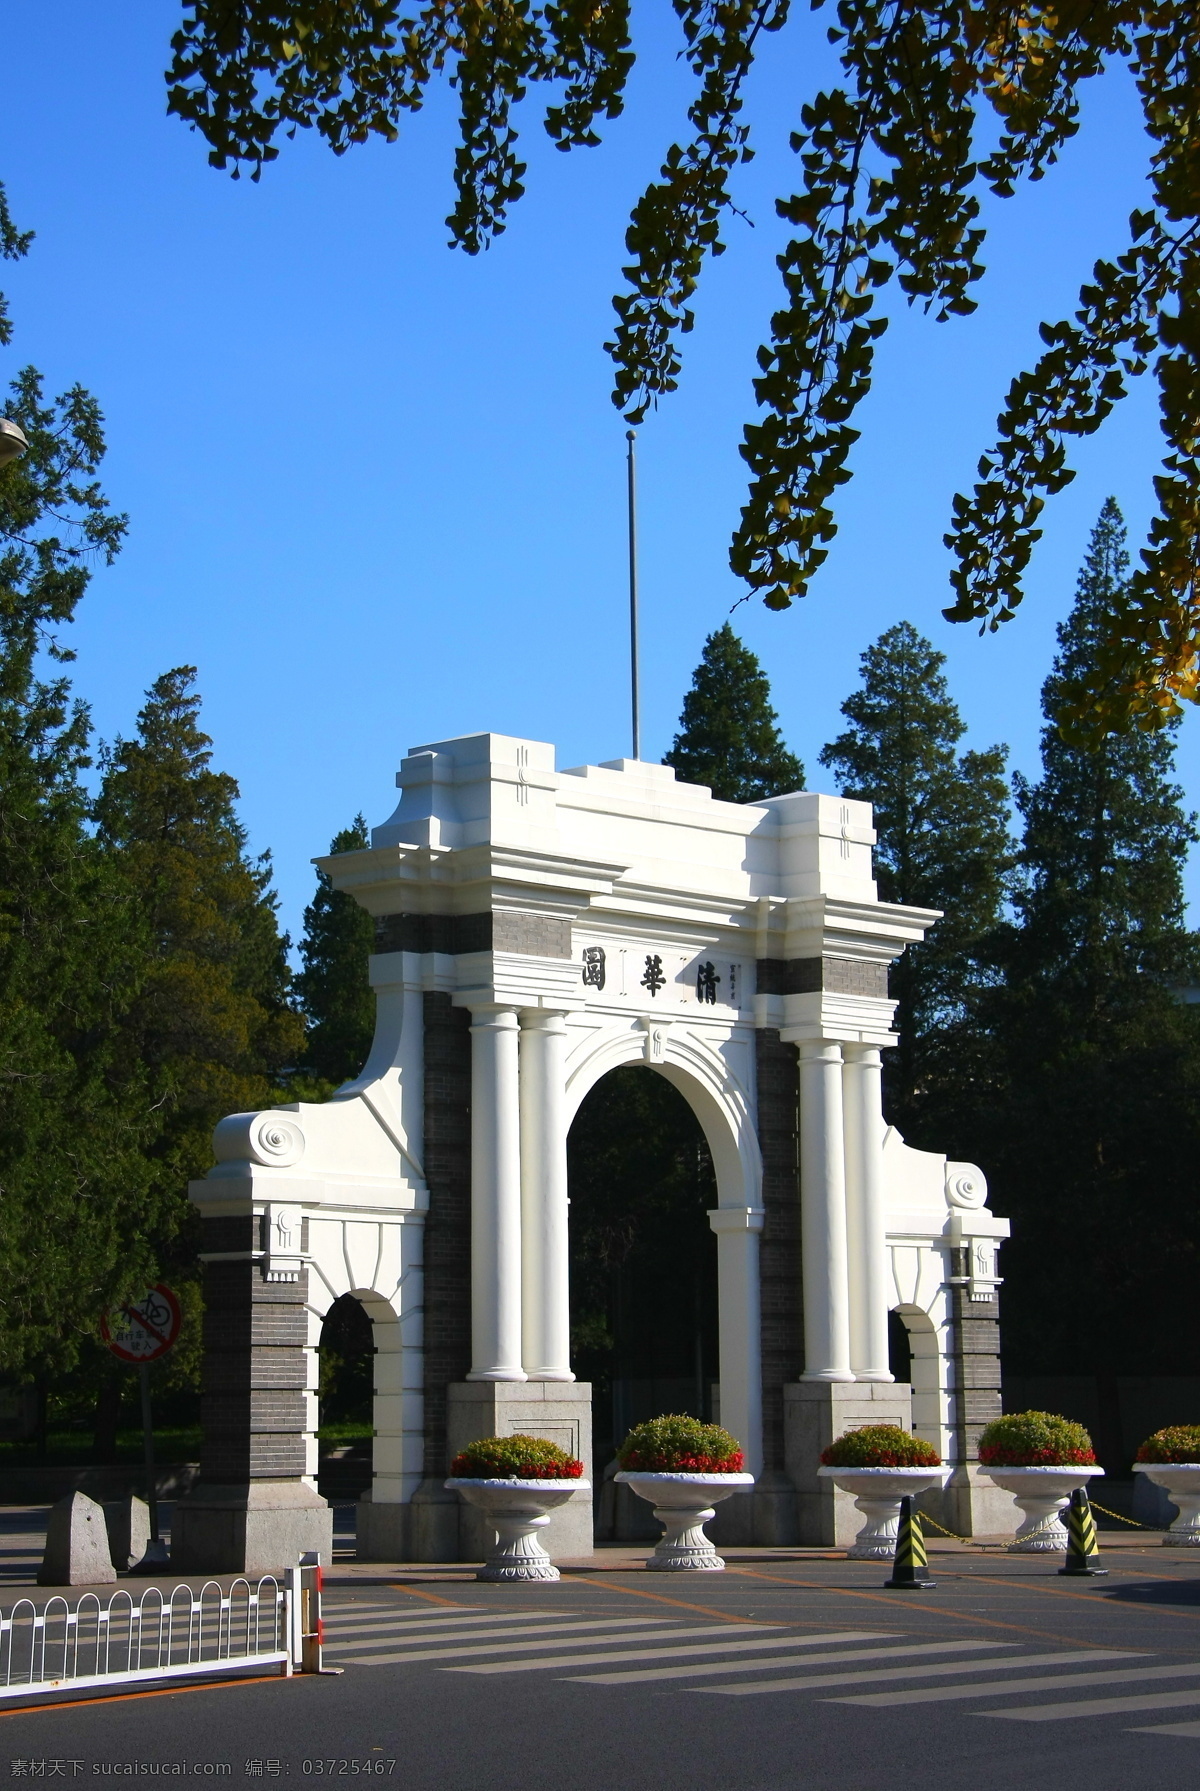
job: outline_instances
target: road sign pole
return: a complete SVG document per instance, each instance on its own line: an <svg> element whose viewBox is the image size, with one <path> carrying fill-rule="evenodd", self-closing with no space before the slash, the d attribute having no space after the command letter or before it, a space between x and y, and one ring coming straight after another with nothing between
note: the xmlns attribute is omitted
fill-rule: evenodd
<svg viewBox="0 0 1200 1791"><path fill-rule="evenodd" d="M150 1552L155 1552L159 1544L159 1529L152 1413L148 1365L142 1364L139 1369L142 1419L143 1424L146 1478L146 1496L149 1509L150 1537Z"/></svg>

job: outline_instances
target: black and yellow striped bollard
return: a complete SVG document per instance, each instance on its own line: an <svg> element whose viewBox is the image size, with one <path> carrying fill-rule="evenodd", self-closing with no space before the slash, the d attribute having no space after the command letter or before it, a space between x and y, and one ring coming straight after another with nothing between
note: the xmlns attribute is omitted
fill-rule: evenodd
<svg viewBox="0 0 1200 1791"><path fill-rule="evenodd" d="M1108 1571L1091 1564L1099 1555L1097 1532L1086 1489L1080 1486L1072 1492L1067 1514L1068 1546L1065 1564L1058 1571L1060 1575L1075 1577L1104 1577Z"/></svg>
<svg viewBox="0 0 1200 1791"><path fill-rule="evenodd" d="M936 1584L930 1576L921 1520L912 1497L908 1496L901 1500L899 1525L892 1577L884 1582L885 1587L897 1589L932 1589Z"/></svg>

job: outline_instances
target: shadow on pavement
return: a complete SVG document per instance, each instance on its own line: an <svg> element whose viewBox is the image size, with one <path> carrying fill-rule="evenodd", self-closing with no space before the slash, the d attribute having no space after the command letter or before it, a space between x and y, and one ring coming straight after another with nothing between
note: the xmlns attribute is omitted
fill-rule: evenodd
<svg viewBox="0 0 1200 1791"><path fill-rule="evenodd" d="M1200 1608L1200 1577L1193 1579L1170 1582L1162 1581L1128 1584L1105 1589L1102 1596L1113 1601L1167 1606Z"/></svg>

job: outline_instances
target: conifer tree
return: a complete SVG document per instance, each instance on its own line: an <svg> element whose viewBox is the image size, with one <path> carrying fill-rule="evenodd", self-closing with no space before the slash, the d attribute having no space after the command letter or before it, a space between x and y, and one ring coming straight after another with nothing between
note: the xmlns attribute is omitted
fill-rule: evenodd
<svg viewBox="0 0 1200 1791"><path fill-rule="evenodd" d="M74 657L61 639L90 580L92 559L116 556L126 520L111 513L95 476L105 449L100 408L81 387L47 402L37 371L27 367L16 375L2 408L29 440L27 453L0 469L0 1089L0 1367L7 1374L42 1378L70 1367L99 1310L143 1276L149 1258L122 1218L144 1212L147 1178L141 1148L151 1131L139 1069L120 1050L119 1017L136 984L138 919L87 829L88 716L57 667ZM0 252L16 258L30 239L12 230L0 188ZM0 345L10 341L11 326L0 308Z"/></svg>
<svg viewBox="0 0 1200 1791"><path fill-rule="evenodd" d="M680 730L663 762L674 767L682 781L708 786L716 798L743 804L804 789L804 767L784 744L770 699L769 683L756 657L726 623L707 638L691 689L684 698Z"/></svg>
<svg viewBox="0 0 1200 1791"><path fill-rule="evenodd" d="M318 873L318 890L304 914L304 933L299 950L304 967L295 981L307 1024L303 1066L321 1080L337 1085L356 1076L367 1059L373 1035L376 1003L368 979L368 958L374 947L374 924L370 915L350 897L334 889L326 874ZM331 854L361 849L370 844L365 816L358 814L349 828L339 831L330 842Z"/></svg>
<svg viewBox="0 0 1200 1791"><path fill-rule="evenodd" d="M1200 1348L1194 1285L1200 1242L1194 1187L1200 1144L1200 1011L1180 1001L1181 990L1200 982L1200 943L1186 925L1181 870L1197 832L1173 780L1174 728L1109 737L1090 748L1060 732L1078 677L1122 601L1129 570L1121 512L1110 498L1094 530L1070 615L1058 631L1059 652L1043 689L1042 777L1035 783L1017 779L1017 803L1025 821L1021 885L1003 956L1006 980L982 1010L994 1053L988 1091L973 1119L994 1184L994 1206L1012 1216L1014 1239L1006 1248L1006 1355L1015 1371L1097 1373L1109 1394L1101 1415L1108 1455L1117 1460L1115 1375L1167 1371Z"/></svg>
<svg viewBox="0 0 1200 1791"><path fill-rule="evenodd" d="M1000 919L1013 860L1003 746L958 754L957 747L966 730L942 670L946 659L906 621L888 630L861 656L862 686L841 707L852 726L822 750L821 763L833 769L843 794L872 803L877 840L875 864L880 896L885 901L941 910L943 915L923 944L909 948L891 970L891 992L897 1000L898 1049L887 1056L886 1085L890 1115L902 1127L920 1130L922 1106L936 1057L963 1017L973 987L985 976L983 944Z"/></svg>
<svg viewBox="0 0 1200 1791"><path fill-rule="evenodd" d="M163 674L148 692L134 740L118 739L103 759L103 780L95 807L100 842L116 863L146 922L148 954L138 995L125 1016L125 1042L130 1055L143 1066L151 1100L163 1121L154 1149L164 1246L184 1219L187 1178L203 1172L211 1161L210 1132L224 1114L271 1104L283 1074L296 1064L302 1045L302 1023L289 1002L290 974L270 883L269 855L251 860L235 806L239 790L233 777L211 769L211 741L198 725L199 697L193 690L195 667L180 667Z"/></svg>

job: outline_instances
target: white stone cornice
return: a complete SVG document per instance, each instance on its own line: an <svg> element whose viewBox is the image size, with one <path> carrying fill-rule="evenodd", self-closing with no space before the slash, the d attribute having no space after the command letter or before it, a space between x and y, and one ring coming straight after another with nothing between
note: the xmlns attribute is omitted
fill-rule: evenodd
<svg viewBox="0 0 1200 1791"><path fill-rule="evenodd" d="M940 912L871 901L858 901L825 894L788 901L776 924L782 923L784 949L775 954L786 959L838 956L885 962L899 957L907 946L920 942L940 917Z"/></svg>

